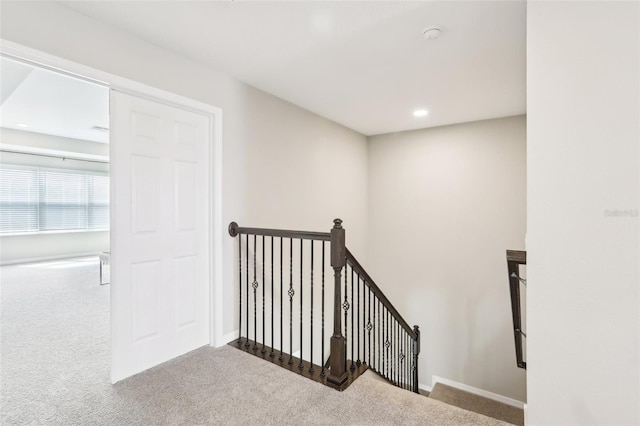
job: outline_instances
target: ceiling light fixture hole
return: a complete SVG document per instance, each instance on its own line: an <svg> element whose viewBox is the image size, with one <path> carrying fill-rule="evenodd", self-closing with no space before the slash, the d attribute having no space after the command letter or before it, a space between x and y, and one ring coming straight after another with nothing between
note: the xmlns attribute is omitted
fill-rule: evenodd
<svg viewBox="0 0 640 426"><path fill-rule="evenodd" d="M424 39L429 40L435 40L439 38L441 34L441 29L436 27L431 27L433 28L428 28L423 31L423 35Z"/></svg>

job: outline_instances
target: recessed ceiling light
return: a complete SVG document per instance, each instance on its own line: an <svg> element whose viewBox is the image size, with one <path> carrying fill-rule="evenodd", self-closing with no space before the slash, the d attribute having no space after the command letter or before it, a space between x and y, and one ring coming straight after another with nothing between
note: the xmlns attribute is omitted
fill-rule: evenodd
<svg viewBox="0 0 640 426"><path fill-rule="evenodd" d="M19 127L24 128L28 128L29 126L27 124L23 123L16 123L16 126Z"/></svg>
<svg viewBox="0 0 640 426"><path fill-rule="evenodd" d="M424 109L418 109L413 112L413 115L416 117L424 117L428 115L428 111Z"/></svg>

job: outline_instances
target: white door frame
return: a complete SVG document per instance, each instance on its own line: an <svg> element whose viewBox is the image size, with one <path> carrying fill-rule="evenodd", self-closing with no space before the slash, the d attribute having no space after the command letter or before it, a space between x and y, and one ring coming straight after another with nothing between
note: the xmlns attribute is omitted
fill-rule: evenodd
<svg viewBox="0 0 640 426"><path fill-rule="evenodd" d="M214 346L221 346L225 344L223 337L223 312L222 297L223 287L222 242L224 231L222 223L222 112L220 108L150 86L68 60L9 41L0 38L0 51L3 55L69 75L78 78L102 85L108 88L169 105L191 110L210 117L212 125L211 133L210 184L212 191L209 209L211 213L209 224L210 228L209 244L211 256L209 270L210 316L210 332L209 345Z"/></svg>

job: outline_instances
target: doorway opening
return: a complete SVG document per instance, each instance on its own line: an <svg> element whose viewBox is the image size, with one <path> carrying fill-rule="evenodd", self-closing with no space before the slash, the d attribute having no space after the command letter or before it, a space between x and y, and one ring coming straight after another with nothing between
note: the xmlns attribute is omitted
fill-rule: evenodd
<svg viewBox="0 0 640 426"><path fill-rule="evenodd" d="M110 353L110 298L108 262L101 266L100 255L104 258L110 252L109 111L109 91L107 87L2 55L0 140L0 270L2 285L1 309L3 366L2 370L3 406L19 408L21 413L47 411L47 398L33 397L33 389L40 389L39 395L59 395L71 389L85 389L109 383ZM11 412L2 412L6 419L11 419Z"/></svg>

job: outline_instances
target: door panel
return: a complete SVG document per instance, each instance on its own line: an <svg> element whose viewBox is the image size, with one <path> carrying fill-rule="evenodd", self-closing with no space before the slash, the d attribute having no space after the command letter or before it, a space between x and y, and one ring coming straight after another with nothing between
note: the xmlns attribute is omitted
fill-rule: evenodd
<svg viewBox="0 0 640 426"><path fill-rule="evenodd" d="M111 137L112 215L111 248L112 277L111 286L112 308L112 382L118 381L208 343L210 323L209 316L210 266L209 240L210 152L210 118L205 115L122 93L111 91Z"/></svg>

